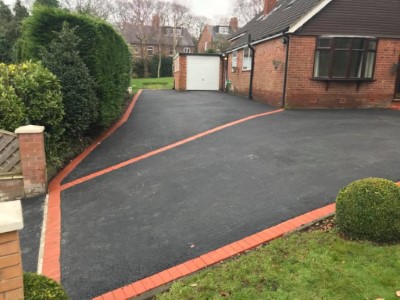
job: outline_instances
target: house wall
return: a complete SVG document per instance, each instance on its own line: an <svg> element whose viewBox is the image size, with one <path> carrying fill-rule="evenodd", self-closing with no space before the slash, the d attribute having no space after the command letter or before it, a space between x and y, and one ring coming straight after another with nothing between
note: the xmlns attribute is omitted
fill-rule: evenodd
<svg viewBox="0 0 400 300"><path fill-rule="evenodd" d="M179 55L177 59L174 61L179 61L179 71L175 72L175 67L174 70L174 82L175 90L178 91L182 91L186 90L186 86L187 66L187 56L183 55Z"/></svg>
<svg viewBox="0 0 400 300"><path fill-rule="evenodd" d="M212 31L211 33L208 29L208 26L205 26L198 42L198 53L205 53L206 51L205 47L205 43L208 42L208 47L211 48L212 46Z"/></svg>
<svg viewBox="0 0 400 300"><path fill-rule="evenodd" d="M254 61L253 98L258 101L277 106L280 106L282 102L283 92L283 81L284 75L286 50L285 46L280 39L275 39L255 46L256 51ZM232 54L229 54L228 61L228 79L231 80L232 84L231 90L236 94L247 96L249 92L250 76L250 71L242 71L243 59L243 50L239 50L238 53L237 68L236 72L232 72Z"/></svg>
<svg viewBox="0 0 400 300"><path fill-rule="evenodd" d="M395 87L396 76L393 70L393 65L398 63L400 52L400 40L392 39L379 39L377 53L375 72L373 82L364 82L359 84L358 88L356 82L330 82L328 86L326 82L316 81L312 80L314 64L314 57L316 40L316 36L291 36L289 56L289 60L286 101L286 107L293 108L311 107L314 108L354 108L385 107L389 106L393 100Z"/></svg>

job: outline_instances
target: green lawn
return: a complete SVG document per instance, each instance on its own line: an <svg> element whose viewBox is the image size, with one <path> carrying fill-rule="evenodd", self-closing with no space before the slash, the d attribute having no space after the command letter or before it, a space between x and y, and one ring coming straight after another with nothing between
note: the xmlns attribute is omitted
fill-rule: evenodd
<svg viewBox="0 0 400 300"><path fill-rule="evenodd" d="M187 279L174 283L170 291L157 296L156 300L199 299L253 299L339 299L373 299L382 298L386 300L397 299L395 293L400 290L400 245L379 246L366 242L357 242L344 240L338 236L334 229L327 232L317 231L298 233L276 240L261 248L215 267L203 271Z"/></svg>
<svg viewBox="0 0 400 300"><path fill-rule="evenodd" d="M173 87L174 78L172 77L165 77L161 78L148 78L132 79L131 81L131 85L134 93L135 93L140 89L172 89Z"/></svg>

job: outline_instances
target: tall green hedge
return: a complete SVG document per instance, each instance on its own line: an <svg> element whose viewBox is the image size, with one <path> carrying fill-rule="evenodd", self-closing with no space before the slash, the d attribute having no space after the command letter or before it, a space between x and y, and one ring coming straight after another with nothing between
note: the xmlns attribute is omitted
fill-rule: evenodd
<svg viewBox="0 0 400 300"><path fill-rule="evenodd" d="M108 126L119 116L123 108L123 103L126 90L130 82L131 56L127 45L122 37L108 24L101 20L84 15L71 13L62 9L39 6L34 8L32 16L24 21L22 29L22 34L19 44L19 59L23 61L31 59L36 60L40 60L40 54L43 50L56 36L61 30L64 22L68 22L71 28L76 28L75 34L80 38L81 42L78 49L81 57L88 68L91 76L95 82L95 88L96 94L99 100L99 125Z"/></svg>

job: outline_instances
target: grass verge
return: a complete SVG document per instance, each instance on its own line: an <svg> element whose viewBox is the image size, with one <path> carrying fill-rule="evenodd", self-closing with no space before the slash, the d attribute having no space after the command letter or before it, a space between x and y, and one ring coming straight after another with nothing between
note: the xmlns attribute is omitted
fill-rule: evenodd
<svg viewBox="0 0 400 300"><path fill-rule="evenodd" d="M334 230L322 231L314 231L297 233L278 239L263 247L209 269L203 271L191 277L173 284L170 291L156 297L157 300L198 299L342 299L398 299L395 294L400 288L400 245L379 246L369 242L356 242L342 239Z"/></svg>
<svg viewBox="0 0 400 300"><path fill-rule="evenodd" d="M147 78L133 79L131 80L131 84L134 94L135 92L136 94L139 89L171 89L173 88L173 84L174 78L172 77L164 77L162 78Z"/></svg>

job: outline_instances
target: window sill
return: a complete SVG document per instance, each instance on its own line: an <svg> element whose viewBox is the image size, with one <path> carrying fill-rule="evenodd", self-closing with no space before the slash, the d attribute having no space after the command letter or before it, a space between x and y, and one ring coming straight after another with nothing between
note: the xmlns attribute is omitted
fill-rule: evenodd
<svg viewBox="0 0 400 300"><path fill-rule="evenodd" d="M252 70L250 69L242 69L242 72L250 72Z"/></svg>
<svg viewBox="0 0 400 300"><path fill-rule="evenodd" d="M360 87L360 85L363 83L368 83L377 81L374 79L363 79L349 78L351 79L345 78L312 78L309 80L316 81L325 82L325 90L328 91L331 83L333 82L337 82L346 83L344 82L351 83L355 83L356 87L356 91L359 91Z"/></svg>
<svg viewBox="0 0 400 300"><path fill-rule="evenodd" d="M311 80L316 81L323 81L343 82L373 82L377 80L373 79L366 79L348 78L320 78L312 77Z"/></svg>

